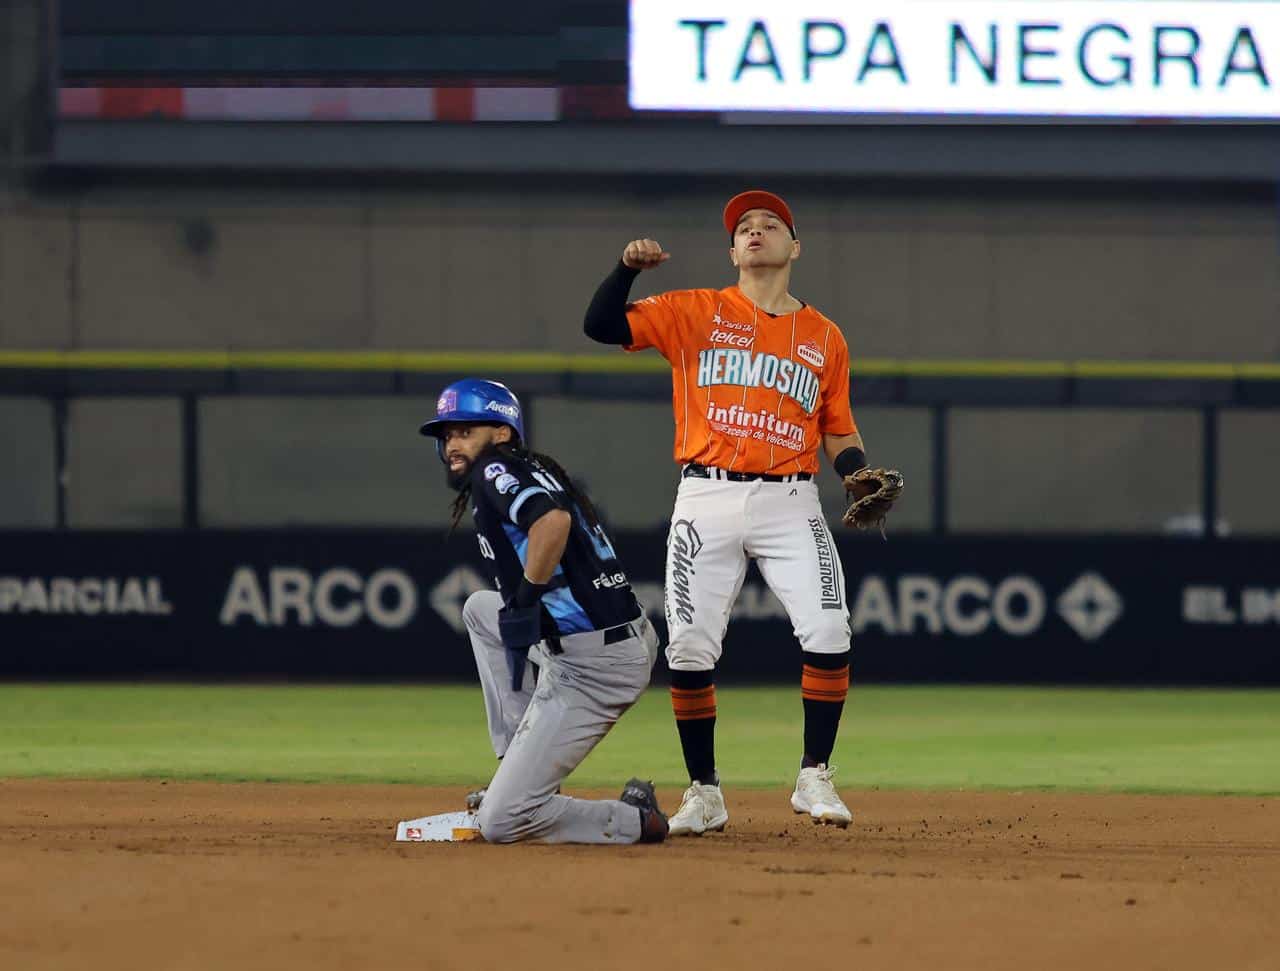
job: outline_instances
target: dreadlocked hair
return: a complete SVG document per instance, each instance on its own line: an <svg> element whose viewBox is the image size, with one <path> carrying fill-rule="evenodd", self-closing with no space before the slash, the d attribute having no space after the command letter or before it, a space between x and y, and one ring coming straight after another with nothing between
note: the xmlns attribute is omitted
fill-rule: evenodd
<svg viewBox="0 0 1280 971"><path fill-rule="evenodd" d="M455 531L470 504L471 496L471 484L469 479L459 491L452 504L451 509L452 517L449 536Z"/></svg>
<svg viewBox="0 0 1280 971"><path fill-rule="evenodd" d="M548 472L558 481L570 498L582 512L589 527L596 530L600 525L600 519L592 503L585 493L556 460L546 454L532 451L515 442L507 442L496 446L499 453L507 457L531 462Z"/></svg>
<svg viewBox="0 0 1280 971"><path fill-rule="evenodd" d="M587 524L593 529L599 528L600 522L597 512L586 494L556 460L546 454L532 451L513 441L498 444L495 449L506 458L531 462L548 472L562 485L566 493L582 512ZM454 499L451 509L452 520L449 534L455 530L471 504L472 487L469 477Z"/></svg>

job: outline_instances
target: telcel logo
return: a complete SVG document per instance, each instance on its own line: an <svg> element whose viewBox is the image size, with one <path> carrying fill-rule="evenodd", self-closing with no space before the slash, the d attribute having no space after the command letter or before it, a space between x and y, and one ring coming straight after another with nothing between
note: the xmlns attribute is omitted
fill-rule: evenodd
<svg viewBox="0 0 1280 971"><path fill-rule="evenodd" d="M711 332L710 341L714 344L726 344L733 347L750 348L754 342L754 336L746 334L736 334L726 330L715 329Z"/></svg>

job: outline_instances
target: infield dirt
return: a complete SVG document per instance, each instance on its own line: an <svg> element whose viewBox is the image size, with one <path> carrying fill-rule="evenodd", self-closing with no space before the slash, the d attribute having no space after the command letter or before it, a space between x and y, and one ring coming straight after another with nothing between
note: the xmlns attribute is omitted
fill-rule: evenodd
<svg viewBox="0 0 1280 971"><path fill-rule="evenodd" d="M17 971L204 969L591 969L660 971L673 968L1080 969L1275 969L1280 961L1280 798L843 790L856 818L849 830L818 827L790 812L786 791L726 790L732 820L725 834L624 848L393 843L396 821L460 808L463 790L418 787L0 780L0 967ZM673 809L680 792L663 789L663 808Z"/></svg>

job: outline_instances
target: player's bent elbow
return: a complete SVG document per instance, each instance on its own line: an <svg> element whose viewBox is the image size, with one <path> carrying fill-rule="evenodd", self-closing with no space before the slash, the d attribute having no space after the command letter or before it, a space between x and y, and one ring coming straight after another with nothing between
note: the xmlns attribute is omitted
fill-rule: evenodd
<svg viewBox="0 0 1280 971"><path fill-rule="evenodd" d="M590 313L584 318L583 331L586 336L595 342L611 346L627 346L633 343L633 337L629 322L624 313L615 318Z"/></svg>
<svg viewBox="0 0 1280 971"><path fill-rule="evenodd" d="M583 322L583 331L584 335L595 342L604 344L609 343L605 338L605 333L608 328L602 322L599 316L593 314L589 311Z"/></svg>

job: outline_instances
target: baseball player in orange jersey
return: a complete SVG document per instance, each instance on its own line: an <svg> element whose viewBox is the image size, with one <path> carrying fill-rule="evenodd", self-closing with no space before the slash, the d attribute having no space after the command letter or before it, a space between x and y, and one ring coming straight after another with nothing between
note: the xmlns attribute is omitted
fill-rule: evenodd
<svg viewBox="0 0 1280 971"><path fill-rule="evenodd" d="M830 760L849 683L850 632L843 570L813 482L821 449L843 478L867 464L850 405L848 348L836 324L789 292L791 267L802 251L791 210L778 195L752 190L730 199L722 215L730 240L729 258L740 274L736 286L668 292L628 303L630 287L640 271L656 268L670 257L654 239L637 239L626 245L619 263L598 289L586 313L584 332L595 340L634 351L656 348L672 365L675 430L674 455L682 470L668 538L665 591L672 704L691 784L669 826L672 837L722 829L729 819L714 760L715 670L731 610L751 559L787 610L803 653L804 752L791 804L795 811L844 828L852 815L833 787Z"/></svg>

